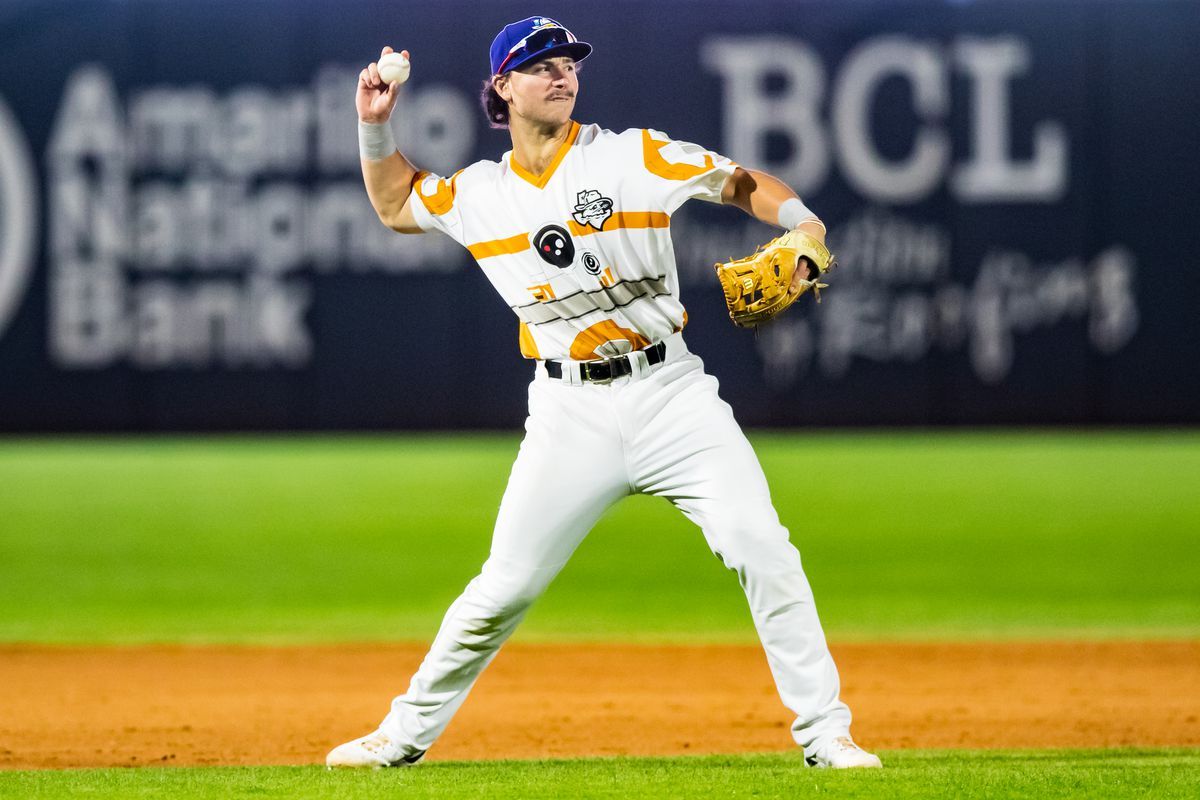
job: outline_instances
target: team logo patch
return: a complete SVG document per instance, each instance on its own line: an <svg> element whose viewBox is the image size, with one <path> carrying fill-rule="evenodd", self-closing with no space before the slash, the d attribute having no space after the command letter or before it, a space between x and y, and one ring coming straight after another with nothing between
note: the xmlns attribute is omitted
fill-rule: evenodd
<svg viewBox="0 0 1200 800"><path fill-rule="evenodd" d="M575 251L573 242L565 229L557 225L547 225L537 232L532 241L535 250L543 260L557 267L566 269L574 261Z"/></svg>
<svg viewBox="0 0 1200 800"><path fill-rule="evenodd" d="M613 214L613 201L609 198L602 196L598 190L584 190L577 193L577 202L574 208L573 218L579 225L590 225L597 230L602 230L605 221Z"/></svg>
<svg viewBox="0 0 1200 800"><path fill-rule="evenodd" d="M582 255L581 262L586 272L594 276L600 274L601 270L601 265L596 255L589 251L585 251Z"/></svg>

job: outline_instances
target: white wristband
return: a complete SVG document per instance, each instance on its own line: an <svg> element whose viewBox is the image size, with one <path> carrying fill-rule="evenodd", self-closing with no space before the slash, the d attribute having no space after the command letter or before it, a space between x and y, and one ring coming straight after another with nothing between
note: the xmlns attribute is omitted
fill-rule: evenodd
<svg viewBox="0 0 1200 800"><path fill-rule="evenodd" d="M378 123L369 123L359 120L358 127L358 135L361 160L378 161L385 159L398 149L395 142L390 122Z"/></svg>
<svg viewBox="0 0 1200 800"><path fill-rule="evenodd" d="M791 230L806 222L812 222L825 227L818 217L798 198L790 198L780 205L778 216L778 225L786 230Z"/></svg>

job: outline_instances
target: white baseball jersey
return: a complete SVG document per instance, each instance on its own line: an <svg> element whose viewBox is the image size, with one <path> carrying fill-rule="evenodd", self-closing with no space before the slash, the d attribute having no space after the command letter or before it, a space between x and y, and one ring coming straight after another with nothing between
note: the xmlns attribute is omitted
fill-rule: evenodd
<svg viewBox="0 0 1200 800"><path fill-rule="evenodd" d="M422 172L414 180L414 218L423 230L443 232L467 248L503 298L519 317L519 345L524 357L585 360L611 357L658 342L686 325L669 227L671 214L689 198L719 202L723 186L737 166L731 160L696 145L673 140L654 130L630 129L620 133L573 122L567 138L544 173L536 177L515 160L510 150L497 161L478 161L448 179Z"/></svg>

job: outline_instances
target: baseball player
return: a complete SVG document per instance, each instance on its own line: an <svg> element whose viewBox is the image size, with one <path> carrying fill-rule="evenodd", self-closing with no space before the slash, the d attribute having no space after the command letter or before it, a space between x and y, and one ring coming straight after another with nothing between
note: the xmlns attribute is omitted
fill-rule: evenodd
<svg viewBox="0 0 1200 800"><path fill-rule="evenodd" d="M491 73L482 97L490 125L509 129L513 148L497 161L479 161L447 178L420 171L397 150L388 124L399 84L384 84L374 62L361 71L356 96L363 175L370 199L382 222L401 233L442 232L466 247L517 318L519 351L534 364L525 434L501 503L488 560L448 611L424 661L375 732L332 749L326 760L330 767L402 766L417 763L439 737L481 673L606 509L636 491L666 497L701 529L711 549L742 583L782 701L797 716L791 732L811 765L837 768L882 766L850 738L851 711L839 698L839 680L799 557L775 511L758 460L698 356L689 352L681 335L688 318L682 305L669 228L671 215L689 198L737 206L763 222L824 239L824 226L790 189L769 175L740 167L721 155L646 128L615 132L571 119L580 83L575 68L593 49L552 18L532 17L505 26L490 46Z"/></svg>

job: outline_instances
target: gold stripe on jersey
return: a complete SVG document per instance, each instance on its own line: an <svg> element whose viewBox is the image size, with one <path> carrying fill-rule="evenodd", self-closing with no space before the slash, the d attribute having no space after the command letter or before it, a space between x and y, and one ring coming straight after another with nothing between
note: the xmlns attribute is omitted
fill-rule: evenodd
<svg viewBox="0 0 1200 800"><path fill-rule="evenodd" d="M661 155L661 149L671 143L670 141L660 141L652 138L648 130L642 129L643 156L646 169L654 175L670 180L681 181L692 179L713 169L715 165L711 154L705 153L703 166L683 163L670 163Z"/></svg>
<svg viewBox="0 0 1200 800"><path fill-rule="evenodd" d="M520 164L511 152L509 156L509 162L514 174L539 189L544 188L551 178L577 138L581 127L578 122L572 121L571 127L565 140L556 152L548 167L539 175L535 175Z"/></svg>
<svg viewBox="0 0 1200 800"><path fill-rule="evenodd" d="M586 236L602 231L607 231L622 228L636 229L659 228L668 228L670 224L670 218L665 212L616 212L607 218L599 231L590 225L580 225L574 219L568 220L567 224L571 233L577 236Z"/></svg>
<svg viewBox="0 0 1200 800"><path fill-rule="evenodd" d="M481 242L467 245L467 249L477 261L491 257L519 253L529 248L528 233L521 233L506 238Z"/></svg>
<svg viewBox="0 0 1200 800"><path fill-rule="evenodd" d="M459 170L449 180L443 179L438 179L434 193L426 195L421 188L425 178L432 174L426 171L418 171L414 177L412 187L428 211L435 215L443 215L452 209L456 193L456 180L463 170Z"/></svg>
<svg viewBox="0 0 1200 800"><path fill-rule="evenodd" d="M621 228L634 229L669 228L671 218L663 212L616 212L607 219L602 227L602 231L616 230ZM510 237L471 244L466 247L477 260L496 256L513 254L522 252L529 248L528 233L521 233ZM600 232L589 225L580 225L572 219L566 223L571 233L577 236L584 236Z"/></svg>
<svg viewBox="0 0 1200 800"><path fill-rule="evenodd" d="M540 359L539 352L531 332L525 322L519 322L519 345L522 356L528 359Z"/></svg>

